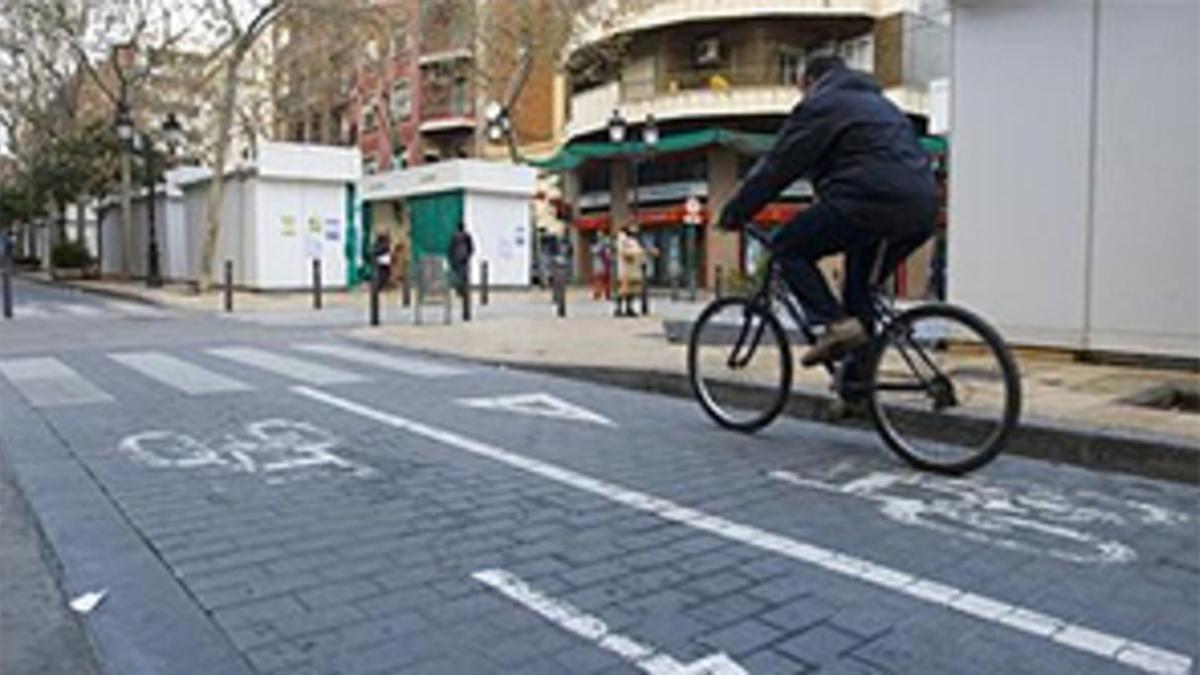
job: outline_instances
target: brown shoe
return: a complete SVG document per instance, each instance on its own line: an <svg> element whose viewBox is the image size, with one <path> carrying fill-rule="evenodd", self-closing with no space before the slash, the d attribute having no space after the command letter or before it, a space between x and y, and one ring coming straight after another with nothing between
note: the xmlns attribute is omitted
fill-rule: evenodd
<svg viewBox="0 0 1200 675"><path fill-rule="evenodd" d="M867 340L867 335L861 323L855 318L848 318L831 323L801 359L801 364L805 367L812 367L825 362L835 360L850 351L864 344Z"/></svg>

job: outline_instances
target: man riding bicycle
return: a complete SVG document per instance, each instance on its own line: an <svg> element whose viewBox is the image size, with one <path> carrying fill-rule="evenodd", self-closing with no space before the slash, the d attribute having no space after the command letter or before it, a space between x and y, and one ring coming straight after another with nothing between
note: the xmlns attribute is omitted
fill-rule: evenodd
<svg viewBox="0 0 1200 675"><path fill-rule="evenodd" d="M871 276L880 243L887 243L883 270L891 270L930 237L934 228L937 205L935 180L909 119L890 102L870 76L850 69L836 55L810 58L798 84L804 96L783 126L773 147L754 167L721 213L718 226L730 230L749 222L758 211L798 178L810 179L818 199L776 234L771 244L789 286L814 321L825 329L800 361L807 367L841 358L867 342L874 319L870 292ZM816 263L823 257L845 252L844 305L836 299Z"/></svg>

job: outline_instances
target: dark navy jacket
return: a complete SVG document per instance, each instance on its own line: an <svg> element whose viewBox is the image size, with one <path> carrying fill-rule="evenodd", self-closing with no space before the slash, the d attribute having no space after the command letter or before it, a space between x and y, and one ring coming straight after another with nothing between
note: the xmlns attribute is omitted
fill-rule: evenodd
<svg viewBox="0 0 1200 675"><path fill-rule="evenodd" d="M901 111L882 95L880 88L869 75L845 68L834 69L821 79L794 109L780 132L772 149L755 165L721 215L722 225L739 226L748 222L764 206L799 177L811 180L819 199L859 227L882 235L910 233L932 228L937 207L936 186L924 152L920 148L913 126Z"/></svg>

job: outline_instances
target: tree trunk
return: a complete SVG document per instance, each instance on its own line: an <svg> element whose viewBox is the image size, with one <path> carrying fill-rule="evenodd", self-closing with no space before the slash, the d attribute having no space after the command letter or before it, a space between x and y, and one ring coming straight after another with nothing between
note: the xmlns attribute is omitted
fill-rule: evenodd
<svg viewBox="0 0 1200 675"><path fill-rule="evenodd" d="M81 196L76 202L76 238L78 242L86 246L86 199Z"/></svg>
<svg viewBox="0 0 1200 675"><path fill-rule="evenodd" d="M238 45L230 56L225 68L222 97L218 111L218 135L213 175L207 197L206 223L202 251L199 285L201 292L207 292L213 285L214 260L221 226L221 210L225 182L224 169L226 164L230 143L230 134L238 84L237 73L239 65L246 49Z"/></svg>
<svg viewBox="0 0 1200 675"><path fill-rule="evenodd" d="M132 195L132 162L130 152L126 149L121 152L121 193L120 197L121 219L121 238L122 246L120 261L121 278L127 280L132 277L132 262L134 258Z"/></svg>

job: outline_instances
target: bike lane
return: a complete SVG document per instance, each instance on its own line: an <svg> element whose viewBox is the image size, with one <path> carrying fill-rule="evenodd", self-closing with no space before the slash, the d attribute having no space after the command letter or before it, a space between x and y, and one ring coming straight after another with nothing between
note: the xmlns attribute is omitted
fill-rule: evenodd
<svg viewBox="0 0 1200 675"><path fill-rule="evenodd" d="M747 542L716 521L699 528L694 514L638 508L636 498L660 499L734 523L1049 614L1104 632L1078 639L1127 638L1194 657L1187 600L1198 588L1185 563L1197 550L1194 522L1125 529L1100 516L1085 524L1100 542L1119 541L1136 552L1136 560L1090 565L899 522L882 511L878 493L898 489L899 479L876 479L877 492L844 485L874 474L894 475L900 465L878 451L872 436L786 422L761 437L745 438L716 431L687 403L515 373L483 370L474 377L433 383L392 380L298 391L264 375L272 387L213 400L159 396L128 383L107 382L118 403L34 413L1 388L5 449L33 446L39 415L70 454L42 470L61 485L93 481L117 513L84 508L94 519L120 518L216 630L244 667L261 672L389 672L445 669L452 672L566 672L643 667L657 656L694 664L722 653L747 672L791 672L815 666L906 672L951 672L970 662L981 670L1127 670L1116 661L956 611ZM1149 500L1168 512L1195 513L1196 492L1185 488L1006 459L984 474L1001 482L1046 484L1076 500L1079 491ZM64 563L87 571L78 589L109 586L111 595L94 620L118 617L131 589L112 582L120 557L101 548L83 564ZM542 464L519 466L386 422L395 415ZM540 614L479 579L518 579L555 604ZM604 632L557 629L549 616L573 616L564 606L604 623ZM615 635L651 651L604 649ZM163 644L130 648L176 656L187 651ZM554 400L584 407L595 416L554 410ZM529 394L546 394L539 414L528 414ZM526 410L514 414L511 396L525 397ZM365 416L331 399L380 413ZM86 472L65 480L71 461ZM1017 503L1053 500L1040 493Z"/></svg>

